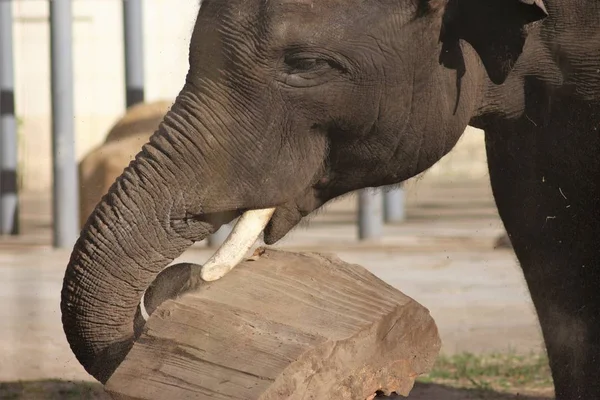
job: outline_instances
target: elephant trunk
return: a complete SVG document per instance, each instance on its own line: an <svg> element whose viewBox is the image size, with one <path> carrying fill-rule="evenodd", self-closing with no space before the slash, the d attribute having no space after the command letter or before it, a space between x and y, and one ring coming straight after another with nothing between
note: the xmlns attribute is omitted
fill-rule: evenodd
<svg viewBox="0 0 600 400"><path fill-rule="evenodd" d="M190 239L179 235L164 217L169 215L176 203L178 193L160 193L161 187L166 188L166 184L148 179L159 175L153 168L153 159L146 148L125 171L97 206L85 225L72 253L64 278L61 299L62 322L68 342L77 358L87 371L104 384L127 353L133 342L133 323L141 295L159 272L193 243Z"/></svg>
<svg viewBox="0 0 600 400"><path fill-rule="evenodd" d="M201 196L195 203L191 202L189 193L200 181L213 188L212 182L217 180L206 166L197 167L193 172L183 164L186 157L182 152L194 146L189 139L192 127L177 101L155 134L117 180L89 217L74 248L65 274L61 296L62 323L68 341L74 354L87 371L104 384L128 353L134 342L134 323L142 295L159 272L195 242L202 239L239 214L236 209L214 210L215 199L210 199L214 209L206 214L198 204L208 199L205 189L200 192ZM214 256L211 269L217 271L214 280L240 260L240 255L226 256L222 251ZM243 251L251 239L234 239L228 246Z"/></svg>

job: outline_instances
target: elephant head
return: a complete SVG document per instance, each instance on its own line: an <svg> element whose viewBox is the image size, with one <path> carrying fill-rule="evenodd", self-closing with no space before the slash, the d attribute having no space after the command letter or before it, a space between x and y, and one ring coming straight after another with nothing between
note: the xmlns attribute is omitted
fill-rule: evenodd
<svg viewBox="0 0 600 400"><path fill-rule="evenodd" d="M63 324L71 349L88 372L104 383L133 344L134 322L142 294L159 272L188 247L248 210L263 210L261 215L247 214L241 220L259 219L258 227L235 227L239 231L264 229L264 242L274 244L306 216L332 199L358 189L399 183L427 169L452 149L469 122L478 113L486 84L503 82L522 51L529 23L546 15L533 0L203 0L188 49L190 67L184 85L156 132L109 190L88 219L73 250L65 276L61 304ZM236 244L242 251L255 237Z"/></svg>

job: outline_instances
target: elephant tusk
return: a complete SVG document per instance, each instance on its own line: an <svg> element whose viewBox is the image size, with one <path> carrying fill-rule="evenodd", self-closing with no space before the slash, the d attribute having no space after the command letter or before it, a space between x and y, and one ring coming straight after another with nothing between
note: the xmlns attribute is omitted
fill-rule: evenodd
<svg viewBox="0 0 600 400"><path fill-rule="evenodd" d="M254 244L260 234L264 229L273 215L275 208L262 209L246 211L239 219L232 231L224 242L206 263L202 266L200 274L203 281L214 281L220 279L242 261L246 254Z"/></svg>

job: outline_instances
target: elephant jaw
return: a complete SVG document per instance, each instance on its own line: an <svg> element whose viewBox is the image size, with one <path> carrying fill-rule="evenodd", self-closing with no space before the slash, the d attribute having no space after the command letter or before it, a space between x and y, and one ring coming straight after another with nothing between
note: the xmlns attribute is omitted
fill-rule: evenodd
<svg viewBox="0 0 600 400"><path fill-rule="evenodd" d="M223 277L242 261L247 253L254 244L270 220L276 208L267 208L247 211L243 213L227 238L203 266L198 270L194 270L191 274L199 274L202 281L208 282L217 280ZM145 321L149 320L149 315L144 305L144 297L140 303L140 311L142 316Z"/></svg>

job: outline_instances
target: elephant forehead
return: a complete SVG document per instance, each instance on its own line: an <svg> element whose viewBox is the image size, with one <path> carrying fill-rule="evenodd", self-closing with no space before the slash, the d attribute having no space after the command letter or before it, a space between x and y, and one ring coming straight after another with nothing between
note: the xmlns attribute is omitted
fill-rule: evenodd
<svg viewBox="0 0 600 400"><path fill-rule="evenodd" d="M346 1L344 5L340 0L276 0L271 8L269 8L270 14L269 23L271 32L275 37L283 39L308 39L312 37L324 36L333 39L342 37L345 30L353 25L347 22L353 18L351 13L347 11L351 6L352 1Z"/></svg>
<svg viewBox="0 0 600 400"><path fill-rule="evenodd" d="M290 5L307 6L310 8L314 8L315 5L322 6L334 5L340 2L337 0L271 0L273 5Z"/></svg>
<svg viewBox="0 0 600 400"><path fill-rule="evenodd" d="M290 5L298 5L305 6L314 7L314 5L315 1L320 3L324 2L321 0L280 0L276 3L283 5L283 4Z"/></svg>
<svg viewBox="0 0 600 400"><path fill-rule="evenodd" d="M316 15L329 11L334 12L338 10L359 5L364 0L267 0L270 8L280 11L296 12L304 10L307 11L311 11Z"/></svg>

